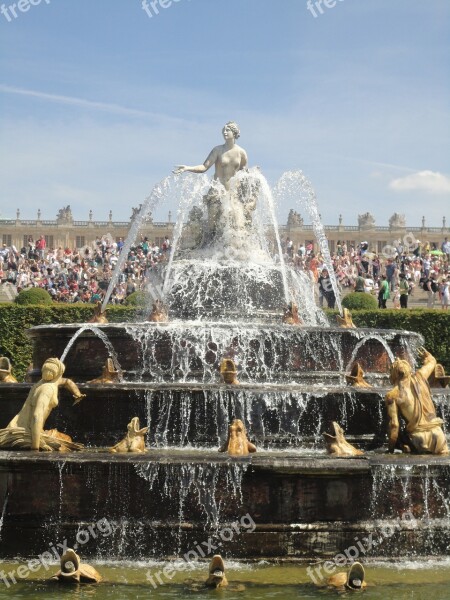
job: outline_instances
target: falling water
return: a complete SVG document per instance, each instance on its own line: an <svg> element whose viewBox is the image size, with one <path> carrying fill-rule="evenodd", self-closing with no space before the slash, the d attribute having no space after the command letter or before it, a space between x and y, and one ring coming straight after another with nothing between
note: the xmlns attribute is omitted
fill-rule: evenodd
<svg viewBox="0 0 450 600"><path fill-rule="evenodd" d="M102 312L105 310L112 292L117 282L125 262L127 261L130 248L134 244L141 226L159 204L160 200L166 196L169 185L173 177L169 176L164 179L155 185L151 193L146 199L141 208L133 220L131 226L117 262L108 288L102 304Z"/></svg>
<svg viewBox="0 0 450 600"><path fill-rule="evenodd" d="M93 324L84 324L78 330L71 339L67 345L60 358L61 362L64 362L70 350L78 337L86 331L90 331L102 340L106 347L109 355L113 362L115 368L121 379L122 370L118 360L117 354L115 350L110 341L106 335L100 328Z"/></svg>
<svg viewBox="0 0 450 600"><path fill-rule="evenodd" d="M178 244L189 209L204 196L210 184L208 178L204 175L200 176L191 174L176 178L174 188L175 194L175 200L179 207L177 220L172 241L172 245L164 282L163 295L167 293L172 265L178 246Z"/></svg>
<svg viewBox="0 0 450 600"><path fill-rule="evenodd" d="M275 188L274 195L282 205L293 205L299 202L301 206L309 214L317 241L327 268L335 296L337 306L342 316L343 312L338 286L325 232L319 213L315 191L309 181L301 171L288 171L282 175Z"/></svg>
<svg viewBox="0 0 450 600"><path fill-rule="evenodd" d="M258 322L187 322L175 321L159 325L124 324L127 334L132 337L139 349L139 365L138 380L158 382L195 382L212 383L217 381L219 364L223 357L232 357L238 366L242 383L290 383L304 380L306 374L311 375L311 365L315 366L314 379L324 386L333 371L335 376L344 371L342 352L342 336L339 330L295 328ZM162 354L171 353L167 360L161 360Z"/></svg>
<svg viewBox="0 0 450 600"><path fill-rule="evenodd" d="M356 345L353 351L350 359L345 370L350 371L357 355L361 347L362 347L366 344L372 340L378 341L383 347L385 349L391 364L395 361L395 357L391 349L385 340L380 335L376 334L363 335L364 336Z"/></svg>
<svg viewBox="0 0 450 600"><path fill-rule="evenodd" d="M2 511L0 518L0 542L1 540L2 536L2 532L4 521L4 519L6 512L8 501L9 496L7 492L4 499L4 501Z"/></svg>
<svg viewBox="0 0 450 600"><path fill-rule="evenodd" d="M65 459L57 463L59 479L58 483L59 489L59 496L58 513L56 521L58 530L58 539L61 533L60 528L62 521L63 506L64 486L64 472L66 464Z"/></svg>
<svg viewBox="0 0 450 600"><path fill-rule="evenodd" d="M212 463L160 464L152 462L149 463L138 463L134 465L137 474L148 482L152 490L156 485L168 498L173 498L174 494L178 494L178 520L180 524L185 520L184 508L187 497L192 494L196 496L199 505L202 509L206 518L206 526L216 530L222 520L221 515L221 497L236 499L236 511L242 502L242 480L249 464L245 462L235 462L223 464Z"/></svg>
<svg viewBox="0 0 450 600"><path fill-rule="evenodd" d="M260 195L268 209L276 241L279 259L280 261L280 267L283 279L283 284L286 305L290 302L290 297L286 273L286 267L282 250L279 232L279 228L276 216L274 196L266 179L258 169L252 170L252 176L260 183Z"/></svg>

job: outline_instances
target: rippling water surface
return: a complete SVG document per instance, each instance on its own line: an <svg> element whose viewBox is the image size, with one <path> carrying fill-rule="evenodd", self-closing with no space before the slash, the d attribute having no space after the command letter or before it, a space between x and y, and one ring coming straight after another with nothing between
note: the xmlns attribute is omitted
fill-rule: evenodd
<svg viewBox="0 0 450 600"><path fill-rule="evenodd" d="M27 579L13 585L9 578L10 587L0 582L0 600L38 599L53 600L67 599L128 600L151 598L156 600L171 599L190 599L194 600L212 597L234 600L267 600L271 599L290 600L342 597L335 589L319 588L311 582L305 566L260 564L256 565L228 562L227 576L231 585L228 589L218 592L207 590L197 591L193 589L203 581L207 565L202 564L189 571L177 572L171 581L164 578L163 570L169 563L159 563L154 561L134 563L98 563L92 562L104 577L104 581L96 586L90 585L64 587L56 583L49 583L44 580L57 569L56 565L45 571L38 572L33 580ZM448 600L450 596L450 561L434 562L419 561L415 562L392 563L388 565L366 564L368 586L363 596L365 600ZM13 573L21 563L0 563L3 573ZM184 563L170 563L178 569ZM158 579L163 580L163 585L158 585ZM147 577L152 577L154 586ZM342 596L349 597L350 591Z"/></svg>

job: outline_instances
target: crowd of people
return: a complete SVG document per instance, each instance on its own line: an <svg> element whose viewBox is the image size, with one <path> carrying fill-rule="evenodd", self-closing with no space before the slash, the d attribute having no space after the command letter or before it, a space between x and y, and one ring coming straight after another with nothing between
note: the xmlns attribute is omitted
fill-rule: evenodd
<svg viewBox="0 0 450 600"><path fill-rule="evenodd" d="M356 247L338 241L335 252L331 254L331 262L339 288L376 295L380 308L387 308L387 301L392 302L394 307L408 308L408 298L420 287L427 292L427 306L432 309L439 303L444 310L449 308L450 265L450 243L446 237L440 247L417 241L413 244L391 246L389 254L380 255L370 250L368 242L362 242ZM35 242L30 235L27 245L19 250L4 244L0 250L0 283L8 283L19 290L34 287L45 288L56 302L82 302L95 303L103 298L111 280L114 269L124 246L122 237L117 242L107 236L97 239L93 245L80 248L47 248L44 236L40 236ZM160 244L142 236L139 243L131 247L110 299L110 303L121 304L133 292L145 289L152 276L158 274L168 259L171 243L168 237ZM294 269L306 272L316 287L319 305L334 308L336 300L327 265L320 253L315 253L312 244L299 244L297 248L288 237L283 244L284 258Z"/></svg>
<svg viewBox="0 0 450 600"><path fill-rule="evenodd" d="M0 250L0 282L12 284L19 292L24 289L38 287L47 290L55 302L73 303L77 302L94 303L103 300L124 245L122 237L116 242L110 236L99 237L93 245L80 248L47 248L44 236L40 236L35 242L30 235L27 246L19 250L14 247L7 247L5 243ZM150 277L161 269L162 264L167 261L171 245L170 239L166 236L162 244L153 243L146 237L141 237L141 241L130 249L122 271L111 295L110 302L121 305L132 292L145 289Z"/></svg>
<svg viewBox="0 0 450 600"><path fill-rule="evenodd" d="M448 310L450 291L450 242L446 236L439 248L435 245L414 240L386 247L386 252L380 255L370 250L367 242L363 241L357 246L348 247L345 242L337 241L335 252L331 254L331 262L338 285L341 291L345 290L371 294L377 298L379 308L388 308L387 301L391 301L394 308L408 308L408 299L421 288L427 293L427 308L435 308L439 303L444 310ZM314 252L312 244L300 244L296 250L293 243L288 237L283 244L285 261L298 270L307 272L313 282L317 284L319 306L323 306L325 300L329 308L334 308L336 300L327 265L322 255Z"/></svg>

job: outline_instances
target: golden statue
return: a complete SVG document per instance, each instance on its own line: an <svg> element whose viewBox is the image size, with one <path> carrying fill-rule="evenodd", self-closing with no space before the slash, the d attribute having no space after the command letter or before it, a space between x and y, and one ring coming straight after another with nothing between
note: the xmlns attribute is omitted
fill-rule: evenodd
<svg viewBox="0 0 450 600"><path fill-rule="evenodd" d="M418 353L424 365L413 374L410 365L407 361L398 359L392 364L390 378L391 383L395 386L392 390L388 392L385 399L388 415L389 452L393 452L397 447L408 453L445 455L449 453L445 434L442 428L443 420L437 417L435 409L431 396L428 380L435 370L436 366L436 359L423 348ZM400 433L399 412L406 424L406 430Z"/></svg>
<svg viewBox="0 0 450 600"><path fill-rule="evenodd" d="M63 378L65 366L58 358L49 358L42 367L42 379L32 387L21 410L6 427L0 431L0 448L40 451L54 451L64 452L82 449L82 444L73 443L70 437L60 433L56 430L44 431L45 422L54 408L58 407L58 390L60 386L65 388L71 392L75 400L75 405L85 397L72 380Z"/></svg>
<svg viewBox="0 0 450 600"><path fill-rule="evenodd" d="M347 308L343 308L343 316L337 315L336 318L339 327L344 328L356 328L352 320L352 317L350 312Z"/></svg>
<svg viewBox="0 0 450 600"><path fill-rule="evenodd" d="M332 575L327 581L327 585L334 588L337 588L343 591L347 589L354 590L363 590L367 585L365 578L365 571L361 563L357 562L354 562L347 572L342 572Z"/></svg>
<svg viewBox="0 0 450 600"><path fill-rule="evenodd" d="M75 583L99 583L102 579L101 575L91 566L87 564L81 563L80 557L77 555L73 549L67 549L61 558L60 565L60 570L50 579L56 580L62 583L72 584Z"/></svg>
<svg viewBox="0 0 450 600"><path fill-rule="evenodd" d="M95 306L94 311L93 317L89 320L89 323L103 324L107 324L108 320L105 312L102 312L102 302L98 301Z"/></svg>
<svg viewBox="0 0 450 600"><path fill-rule="evenodd" d="M101 376L90 381L87 383L94 384L108 384L117 383L121 381L121 373L114 368L114 364L111 358L108 358L103 368Z"/></svg>
<svg viewBox="0 0 450 600"><path fill-rule="evenodd" d="M210 563L209 568L209 574L208 578L205 583L205 586L209 588L218 589L223 588L228 586L228 582L225 573L225 567L223 559L220 555L214 555Z"/></svg>
<svg viewBox="0 0 450 600"><path fill-rule="evenodd" d="M250 453L256 452L256 446L248 441L246 429L244 423L239 419L234 419L229 427L227 440L223 446L219 450L219 452L228 452L229 455L234 456L246 456Z"/></svg>
<svg viewBox="0 0 450 600"><path fill-rule="evenodd" d="M348 385L358 388L373 388L369 383L365 381L364 376L364 372L361 366L357 361L353 365L349 375L346 375L346 380Z"/></svg>
<svg viewBox="0 0 450 600"><path fill-rule="evenodd" d="M283 323L291 325L299 325L303 324L303 323L298 314L298 307L295 303L291 302L286 306L283 318Z"/></svg>
<svg viewBox="0 0 450 600"><path fill-rule="evenodd" d="M127 428L127 433L124 439L111 448L110 447L110 452L115 453L146 453L145 441L144 437L148 430L148 426L140 429L140 421L138 417L134 417L128 425Z"/></svg>
<svg viewBox="0 0 450 600"><path fill-rule="evenodd" d="M332 427L335 435L324 432L323 435L326 446L327 453L336 457L343 457L363 455L365 453L352 445L345 439L344 432L337 422L333 422Z"/></svg>
<svg viewBox="0 0 450 600"><path fill-rule="evenodd" d="M7 357L0 357L0 383L18 383L14 376L12 374L12 369L10 361Z"/></svg>
<svg viewBox="0 0 450 600"><path fill-rule="evenodd" d="M209 565L208 576L207 581L196 581L192 579L189 579L185 581L190 591L198 592L205 591L205 588L212 589L221 590L225 588L231 592L240 592L246 590L245 585L237 583L229 583L225 574L225 566L221 555L214 555Z"/></svg>
<svg viewBox="0 0 450 600"><path fill-rule="evenodd" d="M237 379L237 371L235 362L231 359L223 359L220 366L220 373L224 382L229 385L237 385L240 383Z"/></svg>
<svg viewBox="0 0 450 600"><path fill-rule="evenodd" d="M164 323L168 322L168 313L166 308L160 299L158 299L153 303L151 312L148 320L151 322L159 322Z"/></svg>

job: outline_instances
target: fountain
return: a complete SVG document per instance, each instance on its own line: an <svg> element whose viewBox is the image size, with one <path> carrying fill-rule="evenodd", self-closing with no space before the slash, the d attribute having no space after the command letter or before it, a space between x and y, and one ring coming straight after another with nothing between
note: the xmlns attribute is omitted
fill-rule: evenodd
<svg viewBox="0 0 450 600"><path fill-rule="evenodd" d="M240 131L232 121L223 128L225 143L213 149L203 165L177 167L176 173L157 185L132 226L135 235L150 209L169 195L179 197L181 205L175 239L165 272L160 274L151 315L146 322L46 325L35 327L29 332L34 344L32 380L37 381L49 357L65 357L66 375L76 382L84 402L74 406L64 401L67 393L61 389L62 403L48 418L48 426L69 431L84 448L64 455L0 449L1 556L38 554L61 539L70 543L105 518L111 526L108 536L91 535L82 555L112 558L185 556L190 553L209 560L219 549L222 556L309 559L330 556L377 532L380 522L394 529L396 534L366 550L367 555L392 556L404 553L448 554L449 513L450 499L445 483L450 462L446 456L385 455L388 418L384 399L388 390L391 365L396 359L414 368L421 336L405 331L357 329L342 310L340 325L330 325L324 313L315 305L310 278L283 263L274 205L285 193L308 205L323 255L329 260L312 188L302 173L285 174L273 193L259 169L247 168L247 153L235 143ZM20 410L31 384L1 383L2 407L0 427L5 427ZM184 235L187 214L194 206L200 216L196 239ZM441 387L433 389L433 401L447 422L448 391ZM400 516L410 510L417 522L426 515L430 527L427 534ZM325 454L322 433L334 428L332 455ZM214 540L214 553L201 552L203 540ZM216 177L210 183L203 173L214 164ZM142 445L147 428L147 449ZM265 236L270 228L272 241Z"/></svg>

